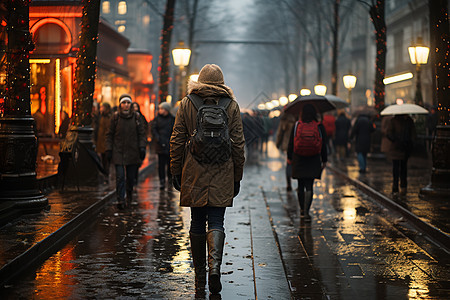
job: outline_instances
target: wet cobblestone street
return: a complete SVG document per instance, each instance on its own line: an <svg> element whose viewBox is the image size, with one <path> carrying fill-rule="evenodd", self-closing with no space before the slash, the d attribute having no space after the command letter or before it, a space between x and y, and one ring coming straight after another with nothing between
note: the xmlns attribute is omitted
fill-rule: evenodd
<svg viewBox="0 0 450 300"><path fill-rule="evenodd" d="M450 299L450 254L431 242L400 216L379 205L346 181L327 170L320 181L315 182L315 196L312 206L312 222L300 220L296 193L285 191L284 160L270 142L268 155L254 163L251 158L246 166L240 194L226 213L226 242L222 267L223 299ZM194 299L193 272L189 248L189 209L178 207L179 194L174 190L159 191L157 173L152 173L139 183L135 201L129 209L121 211L111 204L73 240L51 257L34 272L30 272L17 281L9 284L0 294L3 299Z"/></svg>

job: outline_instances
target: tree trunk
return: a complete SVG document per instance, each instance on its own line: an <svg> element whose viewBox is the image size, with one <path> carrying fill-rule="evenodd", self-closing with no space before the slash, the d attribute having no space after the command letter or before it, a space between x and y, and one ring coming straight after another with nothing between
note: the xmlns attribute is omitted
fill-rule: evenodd
<svg viewBox="0 0 450 300"><path fill-rule="evenodd" d="M73 107L72 124L79 127L90 126L92 123L92 116L93 96L95 88L96 66L96 59L98 39L98 29L100 10L100 0L83 0L83 12L81 24L80 48L77 54L74 86L73 93Z"/></svg>
<svg viewBox="0 0 450 300"><path fill-rule="evenodd" d="M167 0L163 27L161 35L161 51L159 64L160 68L159 75L159 103L165 102L168 95L168 89L170 81L169 75L170 57L170 48L173 25L174 18L175 0Z"/></svg>
<svg viewBox="0 0 450 300"><path fill-rule="evenodd" d="M369 11L373 25L374 25L376 37L376 65L375 84L374 89L375 107L379 113L384 107L385 105L385 87L383 81L385 75L386 53L386 34L385 11L385 0L377 0L375 4L371 6Z"/></svg>
<svg viewBox="0 0 450 300"><path fill-rule="evenodd" d="M332 76L331 80L332 84L331 89L331 94L336 95L337 95L338 91L338 47L339 35L338 37L339 30L339 26L340 22L339 13L340 0L335 0L334 3L334 19L333 38L332 61Z"/></svg>

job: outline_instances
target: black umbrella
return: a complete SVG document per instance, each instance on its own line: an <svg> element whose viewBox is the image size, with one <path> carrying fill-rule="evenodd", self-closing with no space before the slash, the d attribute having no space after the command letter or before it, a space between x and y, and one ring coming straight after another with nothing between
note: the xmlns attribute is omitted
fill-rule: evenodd
<svg viewBox="0 0 450 300"><path fill-rule="evenodd" d="M292 102L287 105L284 110L285 113L293 114L297 117L305 104L312 104L320 114L321 113L329 111L336 109L336 106L328 99L329 95L321 96L317 95L313 94L313 95L304 96L300 96ZM330 95L335 98L338 97Z"/></svg>

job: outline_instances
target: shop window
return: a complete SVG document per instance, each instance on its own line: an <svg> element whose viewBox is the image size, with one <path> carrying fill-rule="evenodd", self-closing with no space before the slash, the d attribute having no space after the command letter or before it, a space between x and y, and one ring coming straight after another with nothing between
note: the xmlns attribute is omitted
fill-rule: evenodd
<svg viewBox="0 0 450 300"><path fill-rule="evenodd" d="M111 12L110 1L104 1L102 4L102 10L103 14L110 14Z"/></svg>
<svg viewBox="0 0 450 300"><path fill-rule="evenodd" d="M121 15L125 15L127 12L127 6L126 1L120 1L118 4L118 14Z"/></svg>

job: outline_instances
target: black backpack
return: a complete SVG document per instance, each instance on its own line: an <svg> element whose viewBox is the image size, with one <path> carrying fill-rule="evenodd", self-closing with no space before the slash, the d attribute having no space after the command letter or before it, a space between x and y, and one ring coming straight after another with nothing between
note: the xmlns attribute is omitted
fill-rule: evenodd
<svg viewBox="0 0 450 300"><path fill-rule="evenodd" d="M222 164L229 160L231 156L231 143L229 133L227 109L232 99L228 98L222 98L215 104L205 104L202 98L195 94L191 94L187 96L194 105L197 110L196 128L193 133L190 139L189 144L190 151L196 160L201 163L208 164Z"/></svg>

